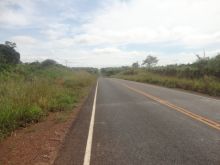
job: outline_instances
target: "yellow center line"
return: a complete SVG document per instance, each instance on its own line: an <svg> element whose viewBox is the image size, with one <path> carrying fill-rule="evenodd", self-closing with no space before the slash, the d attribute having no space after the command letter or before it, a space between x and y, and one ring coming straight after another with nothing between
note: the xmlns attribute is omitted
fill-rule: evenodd
<svg viewBox="0 0 220 165"><path fill-rule="evenodd" d="M159 98L142 91L139 90L129 86L122 83L119 83L122 85L133 91L134 91L142 95L155 101L160 103L161 104L171 108L171 109L175 110L192 118L203 123L205 123L205 124L218 130L220 130L220 123L218 123L209 119L194 113L190 112L190 111L183 108L175 105L165 100L163 100Z"/></svg>

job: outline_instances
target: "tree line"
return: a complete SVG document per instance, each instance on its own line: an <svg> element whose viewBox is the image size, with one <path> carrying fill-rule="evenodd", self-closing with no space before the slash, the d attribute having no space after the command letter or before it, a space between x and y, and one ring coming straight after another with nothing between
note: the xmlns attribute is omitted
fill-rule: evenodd
<svg viewBox="0 0 220 165"><path fill-rule="evenodd" d="M214 57L210 58L209 57L196 55L197 56L197 60L191 64L176 64L164 66L157 66L157 64L159 60L156 56L148 55L143 61L141 65L137 62L134 62L131 66L103 68L101 70L102 75L109 76L117 74L123 71L124 74L136 74L138 68L141 68L149 72L162 75L178 77L182 77L194 79L197 78L203 78L206 76L212 76L218 78L220 78L220 54L218 54Z"/></svg>

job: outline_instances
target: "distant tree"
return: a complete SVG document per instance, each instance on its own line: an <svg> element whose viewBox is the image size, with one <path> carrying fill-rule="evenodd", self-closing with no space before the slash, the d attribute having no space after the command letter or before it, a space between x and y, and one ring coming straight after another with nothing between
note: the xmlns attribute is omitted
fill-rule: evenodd
<svg viewBox="0 0 220 165"><path fill-rule="evenodd" d="M142 65L146 65L147 67L151 67L157 64L158 62L158 61L157 57L156 57L149 55L148 55L145 60L144 59Z"/></svg>
<svg viewBox="0 0 220 165"><path fill-rule="evenodd" d="M197 65L197 67L201 72L205 72L204 71L210 59L211 58L207 57L206 56L205 49L204 52L203 56L201 56L198 54L196 54L197 60L194 64L196 67Z"/></svg>
<svg viewBox="0 0 220 165"><path fill-rule="evenodd" d="M53 65L56 65L58 63L54 60L51 59L48 59L44 60L42 63L41 61L41 66L45 67Z"/></svg>
<svg viewBox="0 0 220 165"><path fill-rule="evenodd" d="M20 63L20 55L14 48L16 47L16 43L11 42L7 41L6 40L5 44L0 44L0 64L16 64Z"/></svg>
<svg viewBox="0 0 220 165"><path fill-rule="evenodd" d="M208 67L212 74L215 75L215 76L220 78L220 53L215 57L214 57L209 60Z"/></svg>
<svg viewBox="0 0 220 165"><path fill-rule="evenodd" d="M139 64L140 63L136 62L132 64L132 67L135 68L139 68Z"/></svg>
<svg viewBox="0 0 220 165"><path fill-rule="evenodd" d="M35 61L28 64L32 65L40 65L40 62L38 61Z"/></svg>

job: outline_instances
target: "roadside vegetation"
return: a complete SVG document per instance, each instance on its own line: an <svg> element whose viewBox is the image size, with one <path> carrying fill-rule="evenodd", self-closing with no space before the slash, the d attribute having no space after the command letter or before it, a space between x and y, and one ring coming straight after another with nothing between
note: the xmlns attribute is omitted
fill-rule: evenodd
<svg viewBox="0 0 220 165"><path fill-rule="evenodd" d="M104 68L100 71L104 76L108 76L118 78L135 81L154 84L168 87L173 88L179 88L198 92L208 94L214 96L220 96L220 53L213 58L201 57L197 54L198 60L191 64L174 65L162 66L156 66L158 59L152 56L148 56L143 62L142 67L137 62L133 63L131 67L108 68Z"/></svg>
<svg viewBox="0 0 220 165"><path fill-rule="evenodd" d="M68 68L61 65L52 60L46 60L42 62L36 62L25 64L20 63L20 55L15 51L15 47L10 45L4 44L6 45L1 44L0 47L0 138L3 138L19 127L24 127L28 124L39 121L50 112L65 111L72 110L82 98L84 96L88 93L89 89L96 79L97 71L96 69L88 68L84 69ZM9 60L8 55L5 55L8 51L11 56Z"/></svg>

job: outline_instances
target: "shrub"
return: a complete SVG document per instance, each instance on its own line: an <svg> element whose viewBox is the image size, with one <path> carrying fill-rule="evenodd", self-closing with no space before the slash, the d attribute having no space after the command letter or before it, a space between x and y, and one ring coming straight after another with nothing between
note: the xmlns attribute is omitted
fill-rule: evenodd
<svg viewBox="0 0 220 165"><path fill-rule="evenodd" d="M58 111L69 110L75 102L74 98L71 96L67 94L63 94L63 95L56 96L53 100L52 99L49 105L49 110L52 112Z"/></svg>
<svg viewBox="0 0 220 165"><path fill-rule="evenodd" d="M10 45L0 44L0 66L4 64L16 64L20 63L20 54L13 48L15 47L8 46Z"/></svg>
<svg viewBox="0 0 220 165"><path fill-rule="evenodd" d="M41 66L44 67L51 66L52 65L56 65L58 63L56 61L49 59L44 60L42 63L41 61Z"/></svg>

